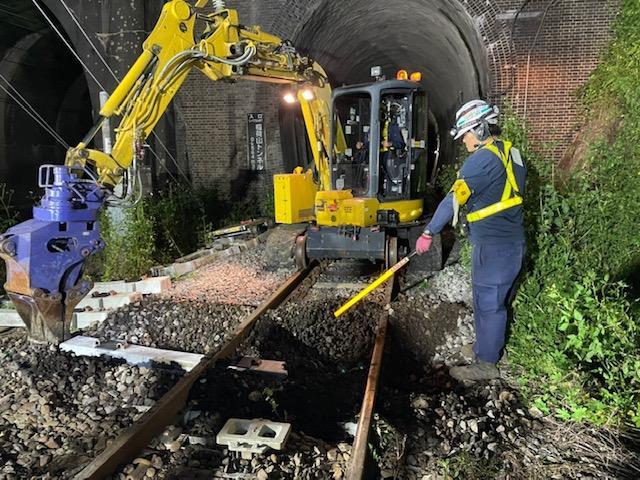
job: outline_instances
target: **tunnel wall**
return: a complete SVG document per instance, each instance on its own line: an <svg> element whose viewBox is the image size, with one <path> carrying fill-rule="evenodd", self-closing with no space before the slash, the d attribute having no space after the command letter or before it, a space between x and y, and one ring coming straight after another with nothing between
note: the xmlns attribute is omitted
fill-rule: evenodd
<svg viewBox="0 0 640 480"><path fill-rule="evenodd" d="M541 26L542 14L553 0L463 0L446 0L454 10L462 8L481 42L485 58L478 61L483 68L483 96L502 105L508 100L518 114L525 115L532 128L534 144L539 147L554 145L552 161L557 162L579 128L578 109L575 92L587 79L589 74L597 65L611 37L610 27L620 0L561 0L549 10ZM277 88L251 84L223 86L208 84L206 80L191 78L180 97L181 110L188 111L186 147L195 183L216 185L223 189L242 184L237 182L246 166L246 138L245 113L252 110L268 112L267 139L270 158L267 175L252 179L252 188L259 193L269 190L270 175L283 166L276 111L268 111L276 107L278 97ZM264 0L260 2L245 0L230 1L229 7L238 9L243 23L259 23L267 30L284 38L299 39L305 25L313 21L324 0ZM514 27L513 16L525 4ZM212 134L207 134L200 129L207 124ZM394 8L394 2L386 2L389 9ZM540 26L537 42L532 43ZM457 105L451 105L450 115ZM310 43L306 48L314 50ZM202 98L208 99L203 106Z"/></svg>
<svg viewBox="0 0 640 480"><path fill-rule="evenodd" d="M542 13L554 0L396 0L383 3L391 11L402 11L402 18L410 19L420 8L436 4L464 30L470 53L478 69L477 82L479 94L498 103L508 100L519 114L525 113L531 125L536 145L554 143L554 162L558 160L578 128L575 89L583 84L600 59L610 37L610 25L621 0L559 0L548 12L534 46L534 40L542 19ZM278 117L280 87L250 82L231 85L211 82L195 71L190 76L176 99L175 107L157 129L182 168L196 185L214 186L226 195L239 198L247 195L264 196L271 188L271 174L290 167L282 158ZM66 0L94 41L98 43L111 66L121 75L140 53L143 39L156 22L161 4L151 0L136 2L128 0ZM285 38L301 40L309 51L315 46L313 35L305 35L305 28L320 16L326 0L227 0L228 7L238 9L242 23L263 25L264 29ZM253 173L248 170L246 113L265 112L267 167L265 172ZM44 0L64 29L81 56L109 89L115 85L57 0ZM159 145L154 145L160 159L159 173L169 168L179 178L177 170ZM97 89L92 80L87 79L95 114L97 110ZM457 106L455 101L442 114L444 124ZM513 26L513 15L524 5L518 20ZM459 100L473 93L468 87ZM357 74L365 77L368 72L362 68ZM406 11L409 3L415 11Z"/></svg>
<svg viewBox="0 0 640 480"><path fill-rule="evenodd" d="M611 25L620 6L620 0L560 0L556 5L549 9L536 44L534 42L541 18L526 18L517 22L514 34L515 69L513 79L506 79L508 83L514 82L507 96L518 114L525 117L531 127L533 144L537 149L550 151L554 162L559 162L580 128L579 105L577 101L577 90L584 85L590 74L597 66L606 50L611 36ZM550 2L534 0L523 10L523 14L543 11ZM499 0L499 4L503 5L503 11L511 7L513 1Z"/></svg>

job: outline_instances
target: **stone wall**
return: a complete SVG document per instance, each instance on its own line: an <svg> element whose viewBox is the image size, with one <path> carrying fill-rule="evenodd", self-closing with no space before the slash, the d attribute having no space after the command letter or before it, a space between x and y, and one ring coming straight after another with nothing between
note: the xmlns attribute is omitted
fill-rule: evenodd
<svg viewBox="0 0 640 480"><path fill-rule="evenodd" d="M369 67L378 62L389 71L409 63L411 68L423 68L438 111L441 132L446 128L458 103L478 95L502 103L508 101L531 123L535 145L554 144L554 161L558 160L578 128L578 110L575 93L598 63L610 37L611 22L619 5L619 0L407 0L338 3L324 0L228 0L227 5L238 10L243 24L260 24L265 30L296 42L304 52L321 59L336 83L366 80ZM264 197L271 189L271 175L290 168L289 162L283 161L279 117L282 87L253 82L213 83L196 71L191 73L175 102L175 110L170 109L157 130L170 153L152 138L150 142L157 156L155 178L188 178L196 186L214 187L231 199ZM141 52L141 43L156 21L161 6L155 1L100 0L66 0L119 77ZM44 1L82 58L106 87L111 90L115 83L61 5L57 0ZM247 113L260 112L266 114L267 168L263 173L248 170L247 145ZM97 85L87 76L94 117L97 111ZM440 23L428 24L421 18L430 18L436 4ZM333 16L339 8L343 25L334 31ZM448 50L442 46L454 39L458 35L459 44ZM354 51L344 50L348 39L354 46ZM429 50L439 49L439 56L429 56ZM374 42L367 40L373 27ZM359 37L366 38L361 44L356 43ZM465 61L466 67L455 71Z"/></svg>

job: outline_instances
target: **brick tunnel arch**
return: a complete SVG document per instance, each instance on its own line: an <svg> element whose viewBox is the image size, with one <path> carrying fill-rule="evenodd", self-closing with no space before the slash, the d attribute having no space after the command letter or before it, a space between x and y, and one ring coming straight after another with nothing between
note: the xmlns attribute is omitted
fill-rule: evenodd
<svg viewBox="0 0 640 480"><path fill-rule="evenodd" d="M301 19L292 36L295 46L309 54L327 70L333 85L349 84L370 81L370 67L380 64L388 77L401 68L423 73L423 85L430 94L431 107L435 121L434 130L440 132L441 152L445 161L452 161L455 150L447 133L456 109L463 102L477 96L499 102L512 83L513 49L508 25L496 19L501 10L494 0L406 0L392 4L386 0L353 0L348 2L318 1L314 7L301 8L299 1L291 0L285 8L299 15Z"/></svg>
<svg viewBox="0 0 640 480"><path fill-rule="evenodd" d="M87 80L80 66L49 26L45 24L35 8L25 8L6 20L8 26L0 46L0 72L50 126L69 144L73 144L83 137L92 121L92 107ZM57 142L2 90L0 90L0 177L9 184L14 192L13 204L25 215L29 217L34 195L38 195L37 172L40 165L64 163L65 148ZM18 22L20 18L32 18L32 22Z"/></svg>

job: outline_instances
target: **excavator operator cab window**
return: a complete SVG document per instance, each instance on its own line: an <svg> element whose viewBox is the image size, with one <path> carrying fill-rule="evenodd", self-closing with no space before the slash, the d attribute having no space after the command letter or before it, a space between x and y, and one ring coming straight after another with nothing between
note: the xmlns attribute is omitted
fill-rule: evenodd
<svg viewBox="0 0 640 480"><path fill-rule="evenodd" d="M379 182L379 198L385 201L408 198L410 190L411 159L409 153L411 136L412 92L402 91L383 91L380 101L379 117L380 135L379 162L380 167Z"/></svg>
<svg viewBox="0 0 640 480"><path fill-rule="evenodd" d="M340 145L332 157L331 169L332 187L337 190L351 190L354 196L366 195L369 189L370 129L371 115L371 96L365 92L355 92L336 97L334 101L334 139L340 139L344 138L344 142L337 141L335 145Z"/></svg>

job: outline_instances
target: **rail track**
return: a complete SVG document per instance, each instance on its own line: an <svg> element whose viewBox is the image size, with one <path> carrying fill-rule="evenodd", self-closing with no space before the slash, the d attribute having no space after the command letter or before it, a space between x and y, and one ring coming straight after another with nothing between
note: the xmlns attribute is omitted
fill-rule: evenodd
<svg viewBox="0 0 640 480"><path fill-rule="evenodd" d="M310 291L322 271L322 266L317 262L313 262L304 269L295 273L264 301L237 326L230 340L225 343L221 349L214 354L205 356L198 365L185 375L139 419L116 438L79 473L74 477L79 480L106 478L134 459L148 446L150 442L170 425L174 423L179 413L185 409L192 387L205 373L219 362L233 355L241 344L249 335L260 318L268 311L279 307L291 299L302 298ZM375 340L361 406L359 418L346 476L350 480L360 480L366 476L368 441L381 367L388 322L388 310L382 307L391 302L395 279L391 279L376 297L376 301L381 304L380 314L376 324Z"/></svg>

